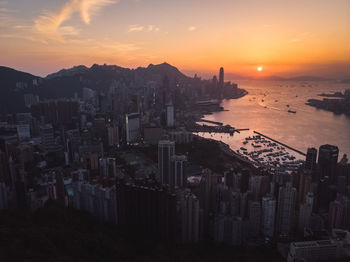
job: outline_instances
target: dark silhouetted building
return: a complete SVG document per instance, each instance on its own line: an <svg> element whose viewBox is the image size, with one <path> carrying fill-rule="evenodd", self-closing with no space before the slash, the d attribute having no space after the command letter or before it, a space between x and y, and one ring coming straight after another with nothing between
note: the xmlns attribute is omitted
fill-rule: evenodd
<svg viewBox="0 0 350 262"><path fill-rule="evenodd" d="M158 166L160 177L160 183L163 185L170 185L171 176L172 168L172 158L175 154L175 142L166 140L160 140L158 144Z"/></svg>
<svg viewBox="0 0 350 262"><path fill-rule="evenodd" d="M338 159L339 150L337 146L330 145L326 144L328 145L321 145L319 149L318 164L320 168L320 172L321 178L323 178L327 175L330 179L330 183L335 183L336 179L336 167Z"/></svg>
<svg viewBox="0 0 350 262"><path fill-rule="evenodd" d="M305 165L305 169L310 170L314 170L316 169L317 153L317 149L315 148L308 148L307 152Z"/></svg>
<svg viewBox="0 0 350 262"><path fill-rule="evenodd" d="M44 118L45 123L49 123L54 125L58 125L67 124L74 122L74 119L77 119L78 111L78 104L76 101L66 100L54 100L48 101L38 103L31 106L31 110L33 117L39 119Z"/></svg>
<svg viewBox="0 0 350 262"><path fill-rule="evenodd" d="M219 87L222 89L224 85L224 68L222 67L220 68L219 77Z"/></svg>
<svg viewBox="0 0 350 262"><path fill-rule="evenodd" d="M295 217L296 193L296 188L292 187L291 183L287 183L286 187L280 187L279 192L278 202L277 215L277 222L276 220L277 232L280 237L289 237L293 232L294 223Z"/></svg>
<svg viewBox="0 0 350 262"><path fill-rule="evenodd" d="M165 191L155 188L142 187L129 184L117 184L117 206L118 224L124 229L131 234L148 239L152 239L161 240L169 242L174 242L176 239L177 221L176 202L176 196Z"/></svg>

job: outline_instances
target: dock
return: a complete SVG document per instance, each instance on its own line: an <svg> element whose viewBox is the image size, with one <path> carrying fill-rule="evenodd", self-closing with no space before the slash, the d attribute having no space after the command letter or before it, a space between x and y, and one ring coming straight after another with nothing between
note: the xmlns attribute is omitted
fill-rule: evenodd
<svg viewBox="0 0 350 262"><path fill-rule="evenodd" d="M215 121L210 120L200 119L201 120L197 122L204 122L214 124L221 126L223 126L223 123Z"/></svg>
<svg viewBox="0 0 350 262"><path fill-rule="evenodd" d="M216 133L227 133L233 136L234 132L240 133L242 131L250 130L248 128L240 129L236 129L233 127L226 125L228 126L215 126L201 125L197 124L192 126L187 127L187 130L193 132L197 132Z"/></svg>
<svg viewBox="0 0 350 262"><path fill-rule="evenodd" d="M283 146L300 154L304 156L306 156L306 154L300 151L285 144L272 138L265 135L259 132L255 131L254 132L254 133L266 138L270 140Z"/></svg>

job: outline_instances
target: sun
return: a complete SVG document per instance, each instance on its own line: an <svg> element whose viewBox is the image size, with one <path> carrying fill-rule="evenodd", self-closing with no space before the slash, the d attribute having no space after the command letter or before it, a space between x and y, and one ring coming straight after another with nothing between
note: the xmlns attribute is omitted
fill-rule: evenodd
<svg viewBox="0 0 350 262"><path fill-rule="evenodd" d="M257 69L257 71L261 72L263 69L260 65Z"/></svg>

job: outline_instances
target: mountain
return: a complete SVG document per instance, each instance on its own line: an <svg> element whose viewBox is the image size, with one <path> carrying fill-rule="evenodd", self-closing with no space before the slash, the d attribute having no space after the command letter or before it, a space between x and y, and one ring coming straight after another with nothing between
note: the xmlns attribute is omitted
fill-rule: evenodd
<svg viewBox="0 0 350 262"><path fill-rule="evenodd" d="M36 76L10 68L2 66L0 66L0 111L15 112L22 112L27 110L24 105L24 94L29 93L34 93L34 94L38 92L38 88L40 84L43 80L41 77Z"/></svg>
<svg viewBox="0 0 350 262"><path fill-rule="evenodd" d="M59 77L74 76L72 75L82 74L88 71L89 70L86 66L82 65L78 65L80 66L74 66L73 68L67 69L63 69L55 73L50 74L46 76L47 79L51 79Z"/></svg>
<svg viewBox="0 0 350 262"><path fill-rule="evenodd" d="M13 69L5 67L0 67L0 112L24 112L29 110L24 105L24 94L30 93L38 96L42 99L51 99L67 97L68 98L72 97L76 94L81 95L83 88L85 87L100 91L107 93L110 86L117 83L124 88L140 88L149 82L161 84L166 75L170 82L175 82L190 83L193 79L180 72L177 68L167 63L163 63L156 65L151 64L147 67L140 67L133 69L126 68L115 65L102 65L94 64L89 68L83 65L75 66L68 69L63 69L57 72L50 74L44 78L42 78L26 73L17 71Z"/></svg>
<svg viewBox="0 0 350 262"><path fill-rule="evenodd" d="M165 62L165 63L160 64L156 65L151 64L146 68L140 67L135 70L135 72L138 76L142 76L150 79L159 78L159 76L165 76L165 75L172 79L176 79L180 81L188 79L190 77L188 77L177 69L177 68Z"/></svg>
<svg viewBox="0 0 350 262"><path fill-rule="evenodd" d="M29 84L33 84L33 79L40 79L40 77L35 76L31 74L19 71L16 70L8 67L2 66L0 66L0 83L3 87L3 85L7 85L7 87L11 87L12 84L18 82L25 82Z"/></svg>
<svg viewBox="0 0 350 262"><path fill-rule="evenodd" d="M55 73L49 74L45 79L51 80L57 78L71 77L78 76L86 76L97 79L102 77L113 78L119 78L122 74L129 75L134 75L139 78L140 76L148 78L147 80L154 80L162 76L162 77L166 75L170 78L174 78L181 79L188 78L184 74L180 72L177 68L167 63L164 63L156 65L151 64L147 67L138 67L137 69L133 69L125 68L114 65L99 65L95 64L89 68L83 65L75 66L69 69L63 69Z"/></svg>

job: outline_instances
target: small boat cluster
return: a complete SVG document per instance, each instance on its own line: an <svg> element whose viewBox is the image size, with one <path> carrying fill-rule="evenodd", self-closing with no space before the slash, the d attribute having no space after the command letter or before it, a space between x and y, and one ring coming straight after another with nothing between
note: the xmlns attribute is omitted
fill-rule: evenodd
<svg viewBox="0 0 350 262"><path fill-rule="evenodd" d="M299 160L289 152L286 148L259 135L246 137L242 144L245 145L239 148L241 149L236 152L240 154L245 158L248 159L254 163L258 166L262 166L271 170L275 170L292 171L297 170L304 162L303 160Z"/></svg>

